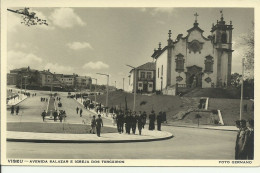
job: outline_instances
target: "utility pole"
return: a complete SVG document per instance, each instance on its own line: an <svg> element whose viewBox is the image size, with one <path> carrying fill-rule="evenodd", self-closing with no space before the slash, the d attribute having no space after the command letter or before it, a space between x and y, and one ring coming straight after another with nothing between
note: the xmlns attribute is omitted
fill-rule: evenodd
<svg viewBox="0 0 260 173"><path fill-rule="evenodd" d="M241 89L241 93L240 108L240 120L242 120L243 108L243 85L244 81L243 83L244 77L244 64L245 58L243 58L242 61L242 78Z"/></svg>
<svg viewBox="0 0 260 173"><path fill-rule="evenodd" d="M109 84L109 76L110 75L101 73L97 73L95 74L107 76L107 83L106 92L107 90L106 97L106 106L108 109L108 96L109 88L108 90Z"/></svg>
<svg viewBox="0 0 260 173"><path fill-rule="evenodd" d="M97 83L97 79L95 78L93 78L91 79L96 80L95 91L95 108L97 104L96 103L97 91L96 92Z"/></svg>
<svg viewBox="0 0 260 173"><path fill-rule="evenodd" d="M136 101L136 87L137 83L136 78L137 74L136 67L134 67L130 65L125 65L129 67L130 67L135 71L133 72L134 78L133 84L134 86L134 98L133 111L135 111Z"/></svg>
<svg viewBox="0 0 260 173"><path fill-rule="evenodd" d="M115 89L116 87L116 80L115 82Z"/></svg>

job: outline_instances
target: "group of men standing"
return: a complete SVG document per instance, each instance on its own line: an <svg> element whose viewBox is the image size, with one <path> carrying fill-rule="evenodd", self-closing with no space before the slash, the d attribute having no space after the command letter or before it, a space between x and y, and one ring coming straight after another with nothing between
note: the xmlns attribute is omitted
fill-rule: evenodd
<svg viewBox="0 0 260 173"><path fill-rule="evenodd" d="M147 115L145 111L143 112L139 111L139 113L128 111L122 112L124 111L120 110L116 113L115 119L116 119L117 128L119 133L123 133L125 127L125 132L128 134L130 134L132 130L133 135L134 134L136 133L136 129L138 129L140 135L142 134L142 130L145 126L147 118ZM154 130L155 128L155 126L156 116L154 111L152 111L148 118L149 118L149 130ZM162 115L162 114L161 111L157 117L157 130L161 131Z"/></svg>
<svg viewBox="0 0 260 173"><path fill-rule="evenodd" d="M236 127L239 128L239 129L236 140L235 151L235 159L238 160L253 160L254 158L254 120L250 119L248 121L244 120L237 120L236 123Z"/></svg>
<svg viewBox="0 0 260 173"><path fill-rule="evenodd" d="M14 111L15 111L17 116L19 113L20 107L18 106L15 108L13 105L11 108L11 115L14 115Z"/></svg>

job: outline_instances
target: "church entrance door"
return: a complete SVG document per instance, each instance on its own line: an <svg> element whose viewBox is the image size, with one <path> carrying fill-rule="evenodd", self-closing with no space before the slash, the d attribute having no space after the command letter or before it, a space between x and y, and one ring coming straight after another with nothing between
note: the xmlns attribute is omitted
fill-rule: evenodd
<svg viewBox="0 0 260 173"><path fill-rule="evenodd" d="M195 88L196 87L202 87L202 68L195 65L194 66L188 67L187 66L186 79L186 86L189 87Z"/></svg>
<svg viewBox="0 0 260 173"><path fill-rule="evenodd" d="M143 92L147 92L148 90L148 84L147 83L143 83Z"/></svg>

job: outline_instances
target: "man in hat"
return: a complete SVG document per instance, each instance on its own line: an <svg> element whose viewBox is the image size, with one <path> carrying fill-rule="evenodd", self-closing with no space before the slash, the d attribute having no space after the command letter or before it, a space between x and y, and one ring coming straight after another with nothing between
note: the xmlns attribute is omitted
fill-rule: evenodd
<svg viewBox="0 0 260 173"><path fill-rule="evenodd" d="M143 129L146 123L147 115L145 111L144 111L142 115L141 114L143 123Z"/></svg>
<svg viewBox="0 0 260 173"><path fill-rule="evenodd" d="M248 123L247 129L248 128L246 132L247 132L246 135L247 135L246 140L246 147L245 145L247 155L247 159L249 160L253 160L254 158L254 120L250 119L246 122Z"/></svg>
<svg viewBox="0 0 260 173"><path fill-rule="evenodd" d="M238 153L237 157L238 155L238 160L246 160L247 158L246 148L245 145L246 147L247 134L247 130L248 130L246 126L246 122L245 120L241 120L240 123L241 128L240 131L239 136L237 142L238 151L237 155Z"/></svg>
<svg viewBox="0 0 260 173"><path fill-rule="evenodd" d="M155 114L153 110L152 110L150 115L149 116L149 130L154 130L155 128L155 123L154 125L155 121Z"/></svg>
<svg viewBox="0 0 260 173"><path fill-rule="evenodd" d="M44 110L41 115L44 123L45 119L45 118L47 114L45 110Z"/></svg>
<svg viewBox="0 0 260 173"><path fill-rule="evenodd" d="M161 131L162 115L162 112L158 112L160 113L157 115L157 130L160 131Z"/></svg>
<svg viewBox="0 0 260 173"><path fill-rule="evenodd" d="M96 124L97 136L100 137L101 129L102 126L103 128L103 122L100 114L99 114L97 119L96 120Z"/></svg>

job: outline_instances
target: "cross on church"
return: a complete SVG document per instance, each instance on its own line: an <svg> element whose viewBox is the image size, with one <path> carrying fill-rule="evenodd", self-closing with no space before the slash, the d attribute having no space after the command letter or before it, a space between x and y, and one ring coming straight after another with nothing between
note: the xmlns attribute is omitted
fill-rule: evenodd
<svg viewBox="0 0 260 173"><path fill-rule="evenodd" d="M197 23L197 17L199 16L197 12L194 14L195 18L195 22Z"/></svg>
<svg viewBox="0 0 260 173"><path fill-rule="evenodd" d="M171 33L172 35L171 30L169 30L169 34L168 32L169 38L171 38Z"/></svg>

